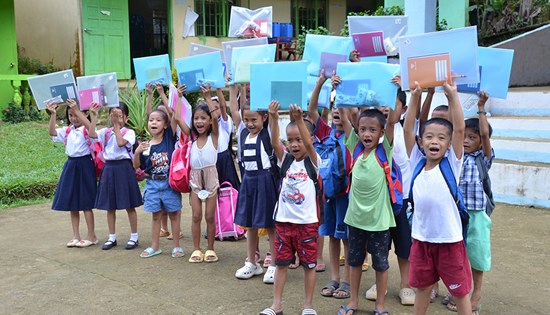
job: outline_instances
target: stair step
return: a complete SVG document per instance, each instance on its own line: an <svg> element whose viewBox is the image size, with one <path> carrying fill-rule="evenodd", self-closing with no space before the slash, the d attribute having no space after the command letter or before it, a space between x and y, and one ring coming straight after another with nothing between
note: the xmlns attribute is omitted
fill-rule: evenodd
<svg viewBox="0 0 550 315"><path fill-rule="evenodd" d="M525 139L494 139L490 142L495 152L496 158L500 159L523 162L537 162L550 164L550 142L541 141Z"/></svg>

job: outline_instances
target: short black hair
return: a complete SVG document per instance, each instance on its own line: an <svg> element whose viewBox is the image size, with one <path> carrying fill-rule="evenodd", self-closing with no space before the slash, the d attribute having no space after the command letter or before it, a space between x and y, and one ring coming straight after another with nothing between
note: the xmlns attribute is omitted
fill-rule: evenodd
<svg viewBox="0 0 550 315"><path fill-rule="evenodd" d="M119 107L110 107L109 110L109 114L110 114L112 110L117 108L121 110L123 114L127 117L129 117L129 110L127 104L121 101L119 102Z"/></svg>
<svg viewBox="0 0 550 315"><path fill-rule="evenodd" d="M380 110L376 109L368 109L366 110L361 112L360 116L359 117L359 122L362 118L369 117L376 118L380 124L381 128L381 129L385 129L386 122L386 118L385 116Z"/></svg>
<svg viewBox="0 0 550 315"><path fill-rule="evenodd" d="M448 105L440 105L436 107L432 110L435 111L439 111L448 112Z"/></svg>
<svg viewBox="0 0 550 315"><path fill-rule="evenodd" d="M480 134L479 121L479 119L477 118L470 118L465 120L465 128L467 129L471 129L478 134ZM489 125L489 137L493 136L492 135L493 130L490 124Z"/></svg>
<svg viewBox="0 0 550 315"><path fill-rule="evenodd" d="M168 125L170 122L169 116L168 116L167 112L164 111L159 109L155 109L152 111L147 116L148 120L150 116L153 113L160 113L166 125Z"/></svg>
<svg viewBox="0 0 550 315"><path fill-rule="evenodd" d="M304 122L308 131L309 131L310 136L313 136L314 134L314 125L308 120L304 119ZM297 128L297 124L296 121L292 121L288 123L286 127L287 128L296 126Z"/></svg>
<svg viewBox="0 0 550 315"><path fill-rule="evenodd" d="M398 88L397 94L397 98L401 103L403 107L407 106L407 96L405 92L400 89L402 88Z"/></svg>
<svg viewBox="0 0 550 315"><path fill-rule="evenodd" d="M431 118L422 126L420 134L420 137L422 137L425 130L427 126L434 124L441 125L447 128L449 131L450 136L452 137L453 129L453 125L448 120L441 118Z"/></svg>

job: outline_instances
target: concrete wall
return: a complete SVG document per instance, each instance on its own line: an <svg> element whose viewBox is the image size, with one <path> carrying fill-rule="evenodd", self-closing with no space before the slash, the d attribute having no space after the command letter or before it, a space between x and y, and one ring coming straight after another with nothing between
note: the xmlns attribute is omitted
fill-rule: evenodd
<svg viewBox="0 0 550 315"><path fill-rule="evenodd" d="M550 85L550 24L547 25L508 40L497 44L491 47L514 49L515 50L511 76L510 81L510 86L525 86Z"/></svg>
<svg viewBox="0 0 550 315"><path fill-rule="evenodd" d="M250 9L257 9L262 7L273 6L273 22L289 23L291 20L291 1L289 0L267 1L269 0L250 0ZM247 3L242 3L243 7L247 5Z"/></svg>
<svg viewBox="0 0 550 315"><path fill-rule="evenodd" d="M74 0L50 0L46 1L26 0L16 0L15 5L16 26L17 34L17 43L23 50L23 55L38 59L43 63L47 63L53 60L54 65L61 68L70 68L76 59L76 47L80 42L79 38L81 26L81 10L80 1Z"/></svg>

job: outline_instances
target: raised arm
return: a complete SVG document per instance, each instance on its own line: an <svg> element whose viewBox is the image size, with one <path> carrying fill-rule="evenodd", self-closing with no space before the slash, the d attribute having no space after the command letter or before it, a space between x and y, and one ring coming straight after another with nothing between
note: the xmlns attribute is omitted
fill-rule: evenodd
<svg viewBox="0 0 550 315"><path fill-rule="evenodd" d="M339 108L340 119L342 123L344 131L346 136L345 137L346 139L350 136L353 131L353 126L350 120L350 116L349 109L347 108Z"/></svg>
<svg viewBox="0 0 550 315"><path fill-rule="evenodd" d="M492 154L490 138L490 130L485 109L485 104L490 96L484 91L478 92L479 99L477 104L478 108L479 124L480 133L482 148L485 155L490 158Z"/></svg>
<svg viewBox="0 0 550 315"><path fill-rule="evenodd" d="M164 86L162 84L158 83L156 85L156 89L163 103L167 109L168 111L169 103L169 102L164 90Z"/></svg>
<svg viewBox="0 0 550 315"><path fill-rule="evenodd" d="M94 138L94 139L98 137L98 135L96 131L97 122L98 118L99 105L96 103L92 103L90 107L89 111L92 115L92 118L90 127L88 130L88 135L90 138Z"/></svg>
<svg viewBox="0 0 550 315"><path fill-rule="evenodd" d="M210 83L206 84L202 84L200 88L204 95L204 97L210 111L211 117L211 122L212 132L211 130L212 140L215 148L217 148L219 129L218 121L219 115L219 109L213 102L211 98L211 87Z"/></svg>
<svg viewBox="0 0 550 315"><path fill-rule="evenodd" d="M314 87L310 100L308 107L308 111L309 115L313 121L313 122L317 122L319 118L318 107L318 99L322 88L327 79L324 73L324 69L322 69Z"/></svg>
<svg viewBox="0 0 550 315"><path fill-rule="evenodd" d="M314 165L318 167L317 162L317 157L316 159L317 154L313 145L312 136L305 123L303 119L302 110L299 106L295 105L290 105L290 113L291 119L295 121L300 133L300 136L304 145L306 149L307 154Z"/></svg>
<svg viewBox="0 0 550 315"><path fill-rule="evenodd" d="M226 105L227 106L225 98L223 92L221 88L217 88L217 90L216 90L220 106L220 118L221 116L223 120L226 121L228 120L227 109Z"/></svg>
<svg viewBox="0 0 550 315"><path fill-rule="evenodd" d="M124 118L121 110L119 109L113 109L110 116L112 125L113 125L113 133L114 131L116 141L118 146L121 147L125 146L128 142L126 139L124 139L121 133L121 129L124 125Z"/></svg>
<svg viewBox="0 0 550 315"><path fill-rule="evenodd" d="M402 110L402 106L401 102L396 99L395 106L394 110L390 109L390 111L386 124L385 133L388 143L393 144L394 134L394 127L396 123L399 123L400 118Z"/></svg>
<svg viewBox="0 0 550 315"><path fill-rule="evenodd" d="M405 115L404 128L404 137L407 154L410 157L412 151L416 143L415 123L416 119L415 115ZM421 99L422 89L415 80L415 85L413 89L411 89L411 95L407 111L410 111L410 113L414 113L418 110Z"/></svg>
<svg viewBox="0 0 550 315"><path fill-rule="evenodd" d="M419 105L418 109L415 112L411 111L411 113L416 113L415 116L419 118L419 124L421 129L427 121L430 111L434 93L435 93L435 89L433 88L428 88L428 92L426 98L423 103L421 109Z"/></svg>
<svg viewBox="0 0 550 315"><path fill-rule="evenodd" d="M179 99L176 105L176 110L174 115L173 116L177 124L181 129L187 136L190 136L190 128L185 121L181 116L182 108L182 103L183 94L185 91L185 85L182 85L182 86L178 88L178 93Z"/></svg>
<svg viewBox="0 0 550 315"><path fill-rule="evenodd" d="M238 87L235 85L231 85L230 88L230 108L232 119L234 123L234 125L238 127L240 125L241 121L241 116L239 110L239 108L237 98Z"/></svg>
<svg viewBox="0 0 550 315"><path fill-rule="evenodd" d="M457 88L454 82L450 85L445 82L443 86L449 105L449 112L451 120L453 126L452 143L453 149L457 158L460 159L462 158L463 150L464 135L465 127L464 117L461 104L458 95Z"/></svg>
<svg viewBox="0 0 550 315"><path fill-rule="evenodd" d="M275 101L271 101L269 105L269 111L268 109L269 117L269 126L271 133L271 143L278 160L282 160L284 153L284 151L281 145L280 138L279 122L278 121L279 117L278 113L280 106L279 102Z"/></svg>
<svg viewBox="0 0 550 315"><path fill-rule="evenodd" d="M84 127L89 131L91 126L91 123L81 110L79 108L75 100L71 99L68 99L67 102L68 106L72 109L74 114L78 117Z"/></svg>
<svg viewBox="0 0 550 315"><path fill-rule="evenodd" d="M152 84L150 83L146 83L146 91L147 95L146 100L146 115L149 116L149 115L152 111L153 96L154 92L154 88Z"/></svg>
<svg viewBox="0 0 550 315"><path fill-rule="evenodd" d="M49 135L53 137L57 136L56 125L56 114L57 104L53 103L47 103L46 107L49 112L50 112L49 129Z"/></svg>

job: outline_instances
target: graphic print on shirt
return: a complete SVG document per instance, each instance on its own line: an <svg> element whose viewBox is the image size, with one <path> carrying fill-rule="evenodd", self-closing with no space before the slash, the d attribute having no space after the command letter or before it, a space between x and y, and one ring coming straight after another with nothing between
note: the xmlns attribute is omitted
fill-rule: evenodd
<svg viewBox="0 0 550 315"><path fill-rule="evenodd" d="M299 173L287 173L283 182L283 186L281 192L282 200L284 203L300 205L305 201L305 197L297 186L302 183L308 180L308 175L305 169L300 169Z"/></svg>
<svg viewBox="0 0 550 315"><path fill-rule="evenodd" d="M170 165L169 163L168 152L155 152L151 154L150 158L152 165L151 174L167 174L169 171Z"/></svg>

